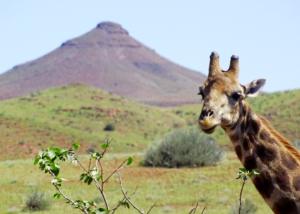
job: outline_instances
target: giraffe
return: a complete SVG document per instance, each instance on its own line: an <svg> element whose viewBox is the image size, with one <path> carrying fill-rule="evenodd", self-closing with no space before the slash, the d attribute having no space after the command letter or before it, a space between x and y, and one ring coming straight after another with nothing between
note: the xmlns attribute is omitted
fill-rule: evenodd
<svg viewBox="0 0 300 214"><path fill-rule="evenodd" d="M206 133L211 134L218 125L226 132L233 144L237 156L246 169L250 170L255 169L261 173L251 179L260 194L275 214L300 214L300 154L279 132L275 130L265 118L255 113L247 103L245 99L251 96L255 96L265 83L266 79L260 79L253 81L247 85L241 85L238 80L239 70L239 57L234 55L231 57L229 69L225 71L220 68L219 61L219 56L215 51L210 55L209 74L203 85L199 87L199 93L202 97L203 105L202 109L198 122L201 129Z"/></svg>

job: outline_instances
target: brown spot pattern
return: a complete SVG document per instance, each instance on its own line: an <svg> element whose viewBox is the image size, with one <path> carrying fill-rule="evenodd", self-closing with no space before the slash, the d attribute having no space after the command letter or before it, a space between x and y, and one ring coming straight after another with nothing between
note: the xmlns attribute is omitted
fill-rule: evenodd
<svg viewBox="0 0 300 214"><path fill-rule="evenodd" d="M266 131L262 130L259 135L260 139L263 139L261 140L265 141L270 138L269 132L268 134Z"/></svg>
<svg viewBox="0 0 300 214"><path fill-rule="evenodd" d="M296 191L300 191L300 176L298 176L294 178L293 181L293 185Z"/></svg>
<svg viewBox="0 0 300 214"><path fill-rule="evenodd" d="M259 130L259 126L258 121L256 121L252 119L248 122L248 127L249 133L254 134L254 135L258 134Z"/></svg>
<svg viewBox="0 0 300 214"><path fill-rule="evenodd" d="M235 147L235 150L237 155L240 160L242 159L242 153L241 146L239 145Z"/></svg>
<svg viewBox="0 0 300 214"><path fill-rule="evenodd" d="M250 142L253 144L258 144L258 141L256 136L254 135L249 135L248 137Z"/></svg>
<svg viewBox="0 0 300 214"><path fill-rule="evenodd" d="M297 209L297 207L295 201L293 199L285 197L282 198L278 200L278 201L274 203L273 210L276 214L295 214L299 213Z"/></svg>
<svg viewBox="0 0 300 214"><path fill-rule="evenodd" d="M261 172L260 175L256 176L253 181L253 182L257 189L264 198L270 198L271 195L274 190L274 185L272 183L272 179L269 173L267 172Z"/></svg>
<svg viewBox="0 0 300 214"><path fill-rule="evenodd" d="M275 176L275 180L276 182L280 188L282 190L286 192L291 192L291 190L289 178L287 173L284 169L280 167L277 172Z"/></svg>
<svg viewBox="0 0 300 214"><path fill-rule="evenodd" d="M240 131L241 133L245 133L246 127L246 121L242 121L240 127Z"/></svg>
<svg viewBox="0 0 300 214"><path fill-rule="evenodd" d="M297 165L296 160L295 162L294 158L291 157L291 155L283 153L281 153L282 163L285 166L289 169L292 170L296 169Z"/></svg>
<svg viewBox="0 0 300 214"><path fill-rule="evenodd" d="M250 143L248 138L246 137L244 137L243 140L243 149L246 151L248 151L250 147Z"/></svg>
<svg viewBox="0 0 300 214"><path fill-rule="evenodd" d="M277 156L276 150L272 149L273 148L268 148L263 145L257 145L255 149L257 156L263 161L261 162L268 163L274 160Z"/></svg>
<svg viewBox="0 0 300 214"><path fill-rule="evenodd" d="M235 134L230 135L230 137L233 142L237 142L239 140L240 136L238 133L233 133Z"/></svg>
<svg viewBox="0 0 300 214"><path fill-rule="evenodd" d="M244 163L244 167L248 170L256 169L257 168L257 164L254 156L248 156L246 157L245 158Z"/></svg>

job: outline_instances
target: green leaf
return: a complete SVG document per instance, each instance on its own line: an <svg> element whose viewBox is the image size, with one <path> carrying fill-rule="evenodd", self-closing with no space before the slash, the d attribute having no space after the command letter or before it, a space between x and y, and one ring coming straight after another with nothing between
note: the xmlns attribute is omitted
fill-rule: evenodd
<svg viewBox="0 0 300 214"><path fill-rule="evenodd" d="M107 149L109 146L109 141L107 141L107 142L101 145L102 150L103 149Z"/></svg>
<svg viewBox="0 0 300 214"><path fill-rule="evenodd" d="M130 207L130 203L129 205L128 201L124 200L125 201L119 201L119 203L120 205L125 207L129 209Z"/></svg>
<svg viewBox="0 0 300 214"><path fill-rule="evenodd" d="M79 149L80 145L79 143L76 143L72 144L72 149L76 151L77 150Z"/></svg>
<svg viewBox="0 0 300 214"><path fill-rule="evenodd" d="M62 179L57 177L53 178L51 181L52 185L57 186L61 186L62 184Z"/></svg>
<svg viewBox="0 0 300 214"><path fill-rule="evenodd" d="M108 214L109 212L107 209L103 208L99 208L94 212L97 214Z"/></svg>
<svg viewBox="0 0 300 214"><path fill-rule="evenodd" d="M40 158L38 155L36 157L35 155L34 161L34 165L35 165L39 162Z"/></svg>
<svg viewBox="0 0 300 214"><path fill-rule="evenodd" d="M50 149L47 153L47 156L52 160L54 160L56 157L56 152L55 151L51 149L51 151Z"/></svg>
<svg viewBox="0 0 300 214"><path fill-rule="evenodd" d="M53 198L58 199L62 196L61 195L60 193L55 193L53 196Z"/></svg>
<svg viewBox="0 0 300 214"><path fill-rule="evenodd" d="M253 174L255 175L259 175L260 174L257 170L253 170Z"/></svg>
<svg viewBox="0 0 300 214"><path fill-rule="evenodd" d="M91 175L86 173L82 173L80 176L80 180L83 181L83 182L88 184L89 185L92 183L93 179Z"/></svg>
<svg viewBox="0 0 300 214"><path fill-rule="evenodd" d="M127 160L127 165L128 165L132 164L133 160L132 156L131 158L130 156Z"/></svg>
<svg viewBox="0 0 300 214"><path fill-rule="evenodd" d="M60 170L60 166L57 164L54 163L50 165L50 168L54 175L57 176L58 175Z"/></svg>
<svg viewBox="0 0 300 214"><path fill-rule="evenodd" d="M93 159L100 160L98 159L102 158L102 156L99 152L95 152L91 154L91 156Z"/></svg>

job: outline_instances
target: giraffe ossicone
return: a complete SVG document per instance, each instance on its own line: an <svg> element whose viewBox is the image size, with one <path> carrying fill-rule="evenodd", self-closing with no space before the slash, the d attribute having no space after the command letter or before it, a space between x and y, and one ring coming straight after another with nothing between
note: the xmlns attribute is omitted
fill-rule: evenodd
<svg viewBox="0 0 300 214"><path fill-rule="evenodd" d="M246 169L256 169L261 173L252 179L253 183L260 194L275 214L300 214L300 154L297 149L292 146L289 141L271 126L267 119L255 113L246 102L247 97L256 95L266 82L265 79L256 80L246 85L240 84L238 79L239 73L239 58L235 54L231 58L228 70L222 70L219 63L219 56L215 51L210 55L209 72L207 79L199 88L199 93L202 97L203 102L203 106L198 120L200 128L206 133L212 133L217 126L221 126L232 141L236 154Z"/></svg>

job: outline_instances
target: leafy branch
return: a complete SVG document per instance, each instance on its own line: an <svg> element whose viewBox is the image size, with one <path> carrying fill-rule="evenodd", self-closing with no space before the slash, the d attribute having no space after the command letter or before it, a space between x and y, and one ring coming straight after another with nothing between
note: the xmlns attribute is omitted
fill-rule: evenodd
<svg viewBox="0 0 300 214"><path fill-rule="evenodd" d="M239 208L238 212L239 214L241 213L242 205L242 196L244 188L245 185L247 180L254 177L255 176L259 175L260 173L256 170L255 169L249 170L245 168L240 168L237 174L239 176L235 179L239 179L242 180L242 185L240 190L239 199Z"/></svg>
<svg viewBox="0 0 300 214"><path fill-rule="evenodd" d="M73 207L80 210L82 213L91 214L106 214L115 213L121 206L128 208L132 207L139 213L145 213L133 203L123 188L121 177L119 177L120 186L123 196L123 198L114 206L110 206L109 201L105 194L105 189L106 185L112 176L117 174L119 175L119 171L126 166L129 166L133 161L132 156L122 161L112 172L105 176L104 170L102 162L104 156L108 150L111 142L109 139L106 139L104 144L102 144L102 152L95 152L90 154L87 167L80 160L76 152L79 148L80 144L73 144L71 149L64 149L56 147L51 147L39 152L39 153L34 160L34 164L39 166L39 169L52 176L51 184L55 187L56 193L52 196L57 199L62 198ZM103 203L100 207L95 201L79 200L75 200L73 199L63 191L62 186L64 179L59 176L61 170L59 162L64 162L68 160L79 166L82 171L79 180L88 185L94 184L98 191L99 195L103 202ZM151 211L154 206L153 204L147 212L147 214Z"/></svg>

